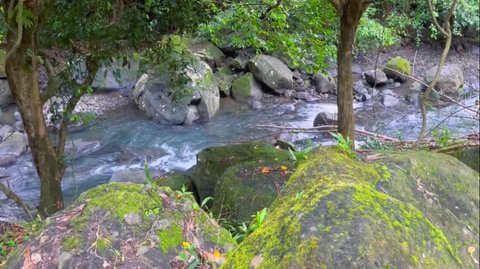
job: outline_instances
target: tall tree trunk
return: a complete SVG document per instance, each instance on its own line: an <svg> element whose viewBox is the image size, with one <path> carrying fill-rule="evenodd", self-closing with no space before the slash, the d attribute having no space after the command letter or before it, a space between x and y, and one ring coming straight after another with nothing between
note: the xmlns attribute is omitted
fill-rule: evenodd
<svg viewBox="0 0 480 269"><path fill-rule="evenodd" d="M65 170L65 166L58 157L55 148L50 140L44 117L38 82L37 36L38 26L38 18L40 7L39 0L23 0L23 9L32 13L31 24L27 27L20 25L21 31L15 31L12 29L18 29L18 20L14 16L9 18L5 13L5 19L9 27L7 34L7 57L5 67L10 89L22 116L24 126L27 133L30 147L36 169L41 181L41 195L39 208L39 212L44 215L49 215L63 208L63 198L61 190L61 179ZM15 1L18 6L21 1Z"/></svg>
<svg viewBox="0 0 480 269"><path fill-rule="evenodd" d="M337 57L338 77L337 86L338 126L338 131L346 138L348 137L352 143L352 147L354 147L355 135L355 117L353 107L353 86L352 67L353 55L352 51L357 27L360 17L363 12L362 8L362 4L354 4L348 3L341 7L340 14L340 20L341 24L340 33L340 39L337 52Z"/></svg>

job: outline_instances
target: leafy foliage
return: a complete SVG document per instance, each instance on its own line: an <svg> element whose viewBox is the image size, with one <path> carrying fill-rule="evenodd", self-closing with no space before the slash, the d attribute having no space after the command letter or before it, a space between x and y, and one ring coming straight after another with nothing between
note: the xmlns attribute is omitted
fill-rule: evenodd
<svg viewBox="0 0 480 269"><path fill-rule="evenodd" d="M355 49L360 52L365 52L380 48L381 47L388 47L394 45L398 41L398 37L395 31L392 27L388 27L384 25L373 17L378 10L374 7L369 7L364 14L360 20L360 23L357 30L355 42Z"/></svg>
<svg viewBox="0 0 480 269"><path fill-rule="evenodd" d="M346 154L347 156L351 158L355 158L356 156L355 152L352 149L352 142L348 136L346 139L345 139L342 134L338 133L334 133L330 132L330 135L336 140L338 149L342 152Z"/></svg>
<svg viewBox="0 0 480 269"><path fill-rule="evenodd" d="M218 45L231 46L235 48L255 48L258 52L279 54L290 62L292 66L300 66L311 72L324 67L324 62L327 57L334 58L336 30L332 26L337 24L335 13L332 6L327 1L321 0L297 1L293 0L280 1L268 0L249 0L227 4L224 8L210 23L204 24L201 30L205 36Z"/></svg>
<svg viewBox="0 0 480 269"><path fill-rule="evenodd" d="M387 26L393 29L401 35L415 38L418 43L423 39L430 36L436 38L438 33L432 23L432 19L428 9L426 1L420 0L403 0L399 1L395 0L388 0L384 1L375 1L375 17L380 18L385 22ZM457 35L462 35L467 31L479 32L480 28L480 22L479 20L480 8L477 0L459 0L455 9L455 16L453 22L453 32ZM451 1L432 1L436 8L439 21L443 21L443 16L445 16L451 4Z"/></svg>

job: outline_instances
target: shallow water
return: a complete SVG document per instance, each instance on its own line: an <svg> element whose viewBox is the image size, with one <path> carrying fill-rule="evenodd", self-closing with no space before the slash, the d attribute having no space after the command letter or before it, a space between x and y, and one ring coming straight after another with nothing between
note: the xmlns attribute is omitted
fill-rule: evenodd
<svg viewBox="0 0 480 269"><path fill-rule="evenodd" d="M275 131L253 127L258 124L264 124L303 127L312 127L315 116L321 111L336 112L336 106L333 100L318 103L274 104L265 106L261 111L233 108L229 102L224 102L216 117L210 122L203 125L185 126L174 126L158 124L146 118L143 113L132 106L116 111L104 119L100 119L90 127L71 134L69 143L79 145L84 141L95 142L74 156L69 156L69 167L62 182L66 203L69 203L82 192L92 187L108 182L114 171L132 168L142 168L146 158L151 169L167 172L172 171L184 171L195 164L195 154L206 147L249 140L263 136ZM404 139L414 139L420 130L421 116L416 107L404 103L388 108L378 105L373 108L371 102L356 104L356 113L357 127L391 136L401 134ZM38 202L39 190L39 181L28 153L19 159L15 165L0 172L8 176L11 189L33 206ZM14 221L25 218L24 213L0 192L0 220ZM452 118L445 122L445 126L451 130L454 136L478 131L478 122L468 121L462 118ZM433 126L458 107L452 106L435 111L429 112L429 126ZM290 137L296 139L310 138L321 142L324 137L298 134ZM463 101L468 104L474 102L475 98Z"/></svg>

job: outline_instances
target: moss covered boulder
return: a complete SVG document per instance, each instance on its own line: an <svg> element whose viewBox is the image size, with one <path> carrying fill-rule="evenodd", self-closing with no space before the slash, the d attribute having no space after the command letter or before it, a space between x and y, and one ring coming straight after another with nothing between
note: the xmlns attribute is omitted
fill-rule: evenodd
<svg viewBox="0 0 480 269"><path fill-rule="evenodd" d="M215 223L194 201L191 195L185 193L173 192L168 188L153 187L137 184L110 183L92 189L81 195L77 201L67 209L46 220L45 224L34 236L19 247L8 259L7 268L186 268L197 259L202 259L201 263L212 265L221 261L223 255L236 245L230 234ZM31 267L24 267L27 263Z"/></svg>
<svg viewBox="0 0 480 269"><path fill-rule="evenodd" d="M387 76L389 78L390 78L401 81L404 81L408 78L404 75L410 76L411 74L411 65L409 61L399 56L394 57L394 58L387 62L386 66L383 70Z"/></svg>
<svg viewBox="0 0 480 269"><path fill-rule="evenodd" d="M275 154L271 156L262 156L256 159L248 160L237 164L227 168L216 183L212 210L215 216L221 216L222 219L226 219L233 223L250 222L254 214L262 209L270 206L272 202L276 199L284 185L287 181L295 167L289 157L289 152L282 150L276 150Z"/></svg>
<svg viewBox="0 0 480 269"><path fill-rule="evenodd" d="M248 73L233 81L232 87L231 89L232 95L236 100L240 102L249 103L255 100L261 100L263 96L262 88L259 82L257 82L251 73Z"/></svg>
<svg viewBox="0 0 480 269"><path fill-rule="evenodd" d="M449 154L455 157L465 164L473 169L478 172L480 172L480 148L476 147L478 148L471 148L463 149Z"/></svg>
<svg viewBox="0 0 480 269"><path fill-rule="evenodd" d="M194 183L201 201L209 197L213 197L213 208L216 213L232 217L233 219L250 220L250 215L267 206L275 199L279 190L287 179L290 171L294 170L293 164L289 159L289 151L278 149L267 143L246 143L204 149L197 156L197 164L189 171L188 175Z"/></svg>
<svg viewBox="0 0 480 269"><path fill-rule="evenodd" d="M416 153L387 154L381 163L364 163L350 159L331 147L318 150L307 162L301 164L289 180L281 195L272 205L265 222L230 254L222 268L436 268L477 268L474 259L478 259L478 224L479 220L478 173L450 156L422 152Z"/></svg>

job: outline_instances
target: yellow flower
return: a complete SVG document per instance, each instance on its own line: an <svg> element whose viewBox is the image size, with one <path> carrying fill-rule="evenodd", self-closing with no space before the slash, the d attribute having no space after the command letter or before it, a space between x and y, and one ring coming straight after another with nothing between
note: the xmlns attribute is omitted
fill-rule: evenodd
<svg viewBox="0 0 480 269"><path fill-rule="evenodd" d="M284 171L288 170L288 167L284 165L282 165L281 168L282 171Z"/></svg>
<svg viewBox="0 0 480 269"><path fill-rule="evenodd" d="M182 246L185 248L188 248L192 245L188 242L182 242Z"/></svg>
<svg viewBox="0 0 480 269"><path fill-rule="evenodd" d="M213 253L213 255L217 258L221 256L221 253L217 250L216 249Z"/></svg>

